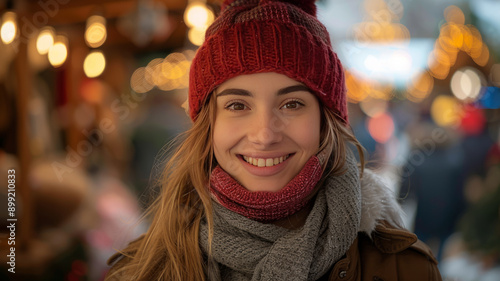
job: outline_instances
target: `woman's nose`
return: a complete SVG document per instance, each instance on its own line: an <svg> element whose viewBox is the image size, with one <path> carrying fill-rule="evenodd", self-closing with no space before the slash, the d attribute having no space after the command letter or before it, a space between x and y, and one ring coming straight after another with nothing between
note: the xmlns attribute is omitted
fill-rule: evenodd
<svg viewBox="0 0 500 281"><path fill-rule="evenodd" d="M282 140L283 132L285 128L286 124L286 120L280 118L279 114L271 110L268 112L255 114L255 119L251 123L248 138L250 142L256 145L262 146L266 146L278 143Z"/></svg>

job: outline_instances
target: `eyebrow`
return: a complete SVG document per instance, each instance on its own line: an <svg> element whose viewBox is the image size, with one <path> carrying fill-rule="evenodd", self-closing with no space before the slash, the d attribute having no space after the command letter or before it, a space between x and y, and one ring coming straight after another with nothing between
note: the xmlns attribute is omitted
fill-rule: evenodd
<svg viewBox="0 0 500 281"><path fill-rule="evenodd" d="M309 92L312 93L312 92L307 86L300 84L298 85L294 85L283 88L279 90L278 90L277 94L278 96L287 94L292 92L303 91ZM216 95L216 97L231 95L246 96L248 96L253 97L252 93L246 90L242 89L233 88L229 88L229 89L224 90Z"/></svg>

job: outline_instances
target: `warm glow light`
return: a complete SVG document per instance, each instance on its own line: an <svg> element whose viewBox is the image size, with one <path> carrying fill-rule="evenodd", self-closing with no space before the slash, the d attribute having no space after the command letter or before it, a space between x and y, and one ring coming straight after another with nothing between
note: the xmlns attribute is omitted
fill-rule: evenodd
<svg viewBox="0 0 500 281"><path fill-rule="evenodd" d="M103 82L98 79L84 79L81 84L80 91L80 93L84 100L97 105L101 104L103 100L103 96L105 95L108 90L106 86Z"/></svg>
<svg viewBox="0 0 500 281"><path fill-rule="evenodd" d="M203 29L197 28L191 28L188 32L188 37L190 41L190 42L197 46L201 46L203 43L205 39L205 33L206 29L202 28Z"/></svg>
<svg viewBox="0 0 500 281"><path fill-rule="evenodd" d="M484 44L483 43L482 48L480 54L478 57L473 58L474 62L480 66L485 66L488 62L490 57L490 53L488 47Z"/></svg>
<svg viewBox="0 0 500 281"><path fill-rule="evenodd" d="M4 44L9 44L13 42L16 36L17 30L18 29L16 19L16 14L12 12L7 12L3 15L2 20L2 25L0 29L0 35L1 39Z"/></svg>
<svg viewBox="0 0 500 281"><path fill-rule="evenodd" d="M429 56L428 63L429 71L432 76L438 79L444 79L448 76L450 69L450 64L449 60L447 61L445 56L440 52L436 50L434 50ZM445 62L444 64L439 61Z"/></svg>
<svg viewBox="0 0 500 281"><path fill-rule="evenodd" d="M369 98L360 102L360 106L362 110L367 116L372 117L379 115L386 112L388 107L388 102L385 100L370 98Z"/></svg>
<svg viewBox="0 0 500 281"><path fill-rule="evenodd" d="M164 83L158 86L159 89L165 91L170 91L179 88L180 84L179 80L175 79L166 79Z"/></svg>
<svg viewBox="0 0 500 281"><path fill-rule="evenodd" d="M178 52L174 52L170 54L165 58L166 63L167 62L174 63L176 63L176 64L187 60L185 54Z"/></svg>
<svg viewBox="0 0 500 281"><path fill-rule="evenodd" d="M409 92L408 99L414 102L419 102L426 98L430 93L433 89L434 85L434 79L427 71L420 74L412 79L408 86L408 94Z"/></svg>
<svg viewBox="0 0 500 281"><path fill-rule="evenodd" d="M67 46L66 47L67 38L63 36L57 36L55 40L56 41L53 45L49 50L48 55L49 62L55 67L58 67L62 65L65 61L67 57L68 53Z"/></svg>
<svg viewBox="0 0 500 281"><path fill-rule="evenodd" d="M171 52L165 59L161 58L156 58L150 61L146 67L137 69L134 73L131 79L131 87L137 92L146 92L150 90L155 86L159 89L165 91L169 91L177 89L187 88L189 81L189 70L191 63L190 59L194 56L194 51L186 51L182 52Z"/></svg>
<svg viewBox="0 0 500 281"><path fill-rule="evenodd" d="M168 79L178 79L185 75L187 71L187 69L184 64L188 62L184 54L177 52L175 52L170 54L165 58L165 60L162 64L162 75L164 76Z"/></svg>
<svg viewBox="0 0 500 281"><path fill-rule="evenodd" d="M50 28L45 28L40 31L40 32L37 38L36 45L37 50L40 55L44 55L47 54L54 43L54 29Z"/></svg>
<svg viewBox="0 0 500 281"><path fill-rule="evenodd" d="M96 77L102 74L105 68L106 64L105 58L103 53L99 51L94 51L87 55L87 57L85 58L83 66L85 74L88 76L86 77L92 78Z"/></svg>
<svg viewBox="0 0 500 281"><path fill-rule="evenodd" d="M442 95L435 98L431 106L431 115L435 123L440 126L445 127L449 127L458 126L461 120L462 115L463 111L458 101L454 98L450 96L444 96Z"/></svg>
<svg viewBox="0 0 500 281"><path fill-rule="evenodd" d="M186 58L186 59L191 61L194 57L196 53L195 51L190 49L187 49L182 52L182 53Z"/></svg>
<svg viewBox="0 0 500 281"><path fill-rule="evenodd" d="M150 84L154 86L157 82L158 78L157 77L160 72L161 74L161 63L163 63L164 59L162 58L156 58L151 61L148 64L145 69L144 75L144 79Z"/></svg>
<svg viewBox="0 0 500 281"><path fill-rule="evenodd" d="M137 69L136 69L132 75L131 78L130 83L131 87L135 92L140 93L145 93L153 89L154 85L150 83L146 78L145 80L146 74L146 69L145 67L141 67Z"/></svg>
<svg viewBox="0 0 500 281"><path fill-rule="evenodd" d="M382 113L373 117L369 119L367 124L368 130L373 139L379 143L386 143L390 139L394 132L394 128L395 128L393 119L390 115L386 113Z"/></svg>
<svg viewBox="0 0 500 281"><path fill-rule="evenodd" d="M478 98L482 85L482 80L477 70L469 67L466 67L455 72L452 77L450 84L452 92L458 99L463 100L473 101Z"/></svg>
<svg viewBox="0 0 500 281"><path fill-rule="evenodd" d="M184 20L187 26L191 28L205 28L209 25L214 21L214 13L209 9L208 9L206 5L200 2L193 2L187 6L184 16Z"/></svg>
<svg viewBox="0 0 500 281"><path fill-rule="evenodd" d="M369 96L376 99L389 100L391 100L394 96L393 88L390 84L386 84L382 85L377 83L370 83L369 85L370 89L369 92Z"/></svg>
<svg viewBox="0 0 500 281"><path fill-rule="evenodd" d="M357 103L367 98L370 89L369 85L352 74L346 70L345 75L347 92L347 96L350 102L353 103Z"/></svg>
<svg viewBox="0 0 500 281"><path fill-rule="evenodd" d="M464 24L465 22L465 17L461 9L454 5L450 5L452 6L448 6L444 11L444 16L446 21L451 23L460 24Z"/></svg>
<svg viewBox="0 0 500 281"><path fill-rule="evenodd" d="M86 42L90 47L95 48L100 47L105 41L107 37L106 25L106 21L104 17L95 15L90 17L89 17L87 21L87 25L85 33L85 38Z"/></svg>

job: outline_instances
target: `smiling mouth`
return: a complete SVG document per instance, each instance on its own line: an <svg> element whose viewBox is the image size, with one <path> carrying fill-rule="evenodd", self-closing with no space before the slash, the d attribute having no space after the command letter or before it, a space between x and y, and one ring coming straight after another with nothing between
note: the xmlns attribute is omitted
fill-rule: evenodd
<svg viewBox="0 0 500 281"><path fill-rule="evenodd" d="M256 158L245 156L243 154L242 159L243 157L244 161L254 166L259 167L271 167L279 164L283 162L289 158L291 154L289 154L284 156L273 158Z"/></svg>

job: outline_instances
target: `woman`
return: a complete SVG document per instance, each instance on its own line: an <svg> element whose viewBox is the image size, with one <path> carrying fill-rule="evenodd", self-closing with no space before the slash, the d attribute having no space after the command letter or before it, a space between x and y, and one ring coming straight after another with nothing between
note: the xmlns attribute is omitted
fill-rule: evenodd
<svg viewBox="0 0 500 281"><path fill-rule="evenodd" d="M391 193L372 172L363 169L363 157L361 146L348 128L348 121L344 77L341 64L332 48L326 28L317 20L314 1L225 1L220 15L207 31L205 43L199 48L190 70L189 113L194 123L165 169L162 192L148 212L153 219L148 232L109 260L113 266L106 280L382 280L441 280L435 260L427 247L412 234L401 228L400 210ZM347 147L349 142L357 146L361 161L361 174L353 155Z"/></svg>

